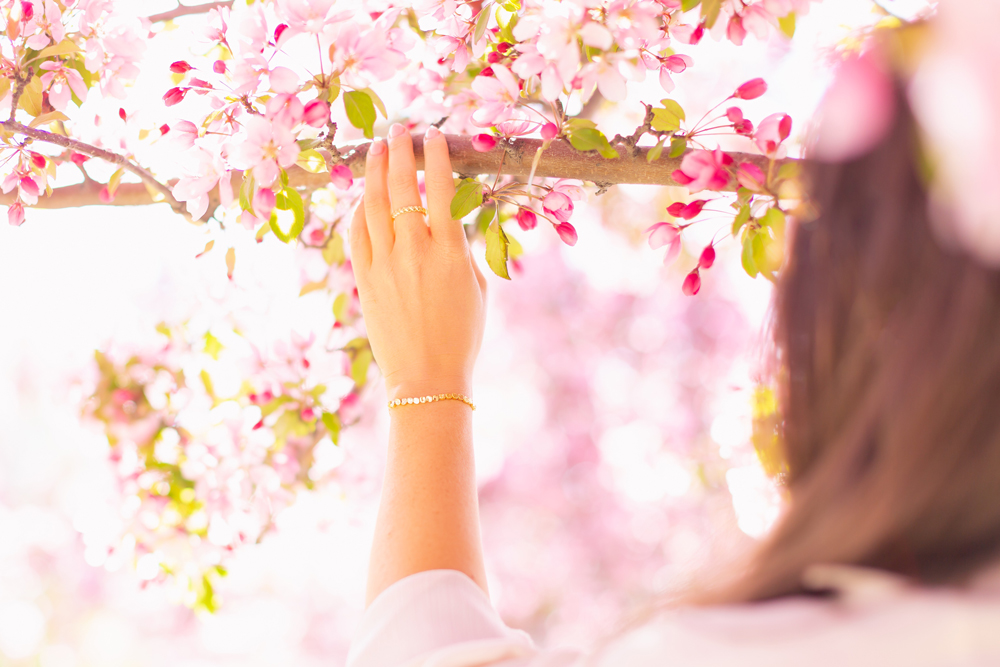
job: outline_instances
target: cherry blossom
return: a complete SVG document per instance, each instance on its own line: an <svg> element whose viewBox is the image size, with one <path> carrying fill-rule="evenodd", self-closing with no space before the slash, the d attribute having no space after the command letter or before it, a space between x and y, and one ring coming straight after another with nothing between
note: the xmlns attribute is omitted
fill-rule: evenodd
<svg viewBox="0 0 1000 667"><path fill-rule="evenodd" d="M720 150L711 151L705 150L692 150L685 155L682 161L680 169L673 172L672 176L679 184L684 185L693 193L706 189L722 189L727 185L730 179L730 175L726 168L732 164L732 158Z"/></svg>
<svg viewBox="0 0 1000 667"><path fill-rule="evenodd" d="M775 113L765 118L758 126L754 136L754 142L761 151L770 157L776 157L783 141L790 135L792 122L791 116L783 113Z"/></svg>
<svg viewBox="0 0 1000 667"><path fill-rule="evenodd" d="M472 83L472 88L483 100L484 104L472 114L472 121L483 128L510 119L513 115L513 109L517 106L519 99L519 91L517 82L512 73L505 67L499 64L493 66L494 76L490 77L477 76Z"/></svg>
<svg viewBox="0 0 1000 667"><path fill-rule="evenodd" d="M252 116L244 120L246 135L244 140L227 144L226 156L230 164L237 169L251 169L258 184L265 186L271 185L278 176L279 168L288 168L294 163L299 153L299 148L290 129L276 122L271 122L261 116Z"/></svg>
<svg viewBox="0 0 1000 667"><path fill-rule="evenodd" d="M81 76L76 70L66 67L63 63L48 61L41 63L40 67L47 72L41 76L41 82L43 86L49 93L49 99L54 108L62 111L67 108L71 99L71 90L81 101L86 99L87 93L87 88Z"/></svg>

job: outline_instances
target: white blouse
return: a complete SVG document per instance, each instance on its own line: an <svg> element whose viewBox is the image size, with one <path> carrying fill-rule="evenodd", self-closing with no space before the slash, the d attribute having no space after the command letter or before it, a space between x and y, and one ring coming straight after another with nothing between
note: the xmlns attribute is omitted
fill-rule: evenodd
<svg viewBox="0 0 1000 667"><path fill-rule="evenodd" d="M658 613L650 621L611 640L595 653L574 649L538 649L525 632L506 627L484 592L465 574L452 570L432 570L411 575L387 587L366 610L348 656L347 667L724 667L975 667L1000 666L1000 591L993 575L985 584L966 589L911 587L901 578L871 569L826 565L812 569L810 579L840 592L836 599L787 598L762 603L675 609Z"/></svg>

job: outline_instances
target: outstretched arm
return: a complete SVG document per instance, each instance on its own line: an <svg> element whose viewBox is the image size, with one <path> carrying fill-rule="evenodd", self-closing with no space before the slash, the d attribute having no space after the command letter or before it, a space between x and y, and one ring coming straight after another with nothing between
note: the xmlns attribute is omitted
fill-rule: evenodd
<svg viewBox="0 0 1000 667"><path fill-rule="evenodd" d="M481 344L485 311L485 280L472 259L461 222L451 220L450 205L455 189L445 136L432 129L424 141L427 218L418 212L406 212L391 220L391 211L421 204L411 137L400 125L394 125L386 142L376 140L367 154L365 193L351 226L352 261L372 351L384 376L389 399L456 393L471 397L471 373ZM471 429L472 409L456 399L392 407L387 465L369 568L367 603L391 584L413 573L436 569L453 569L465 573L486 591L481 545Z"/></svg>

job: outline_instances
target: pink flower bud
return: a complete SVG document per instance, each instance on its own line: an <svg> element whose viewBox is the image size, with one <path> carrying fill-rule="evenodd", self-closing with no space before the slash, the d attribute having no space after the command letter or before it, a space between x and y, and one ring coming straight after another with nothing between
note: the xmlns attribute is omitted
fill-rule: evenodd
<svg viewBox="0 0 1000 667"><path fill-rule="evenodd" d="M21 20L24 22L30 21L34 15L34 11L32 3L26 0L21 0L21 7L22 13Z"/></svg>
<svg viewBox="0 0 1000 667"><path fill-rule="evenodd" d="M576 230L572 224L568 222L563 222L556 227L556 230L562 241L571 247L576 244L578 239L578 235Z"/></svg>
<svg viewBox="0 0 1000 667"><path fill-rule="evenodd" d="M694 63L690 56L680 54L676 54L665 58L661 62L661 66L673 73L680 73L684 71Z"/></svg>
<svg viewBox="0 0 1000 667"><path fill-rule="evenodd" d="M500 61L503 57L498 51L493 51L487 54L487 60L489 64L494 64Z"/></svg>
<svg viewBox="0 0 1000 667"><path fill-rule="evenodd" d="M492 68L491 67L487 67L482 70L481 71L479 75L482 76L488 77L492 77L494 76L494 72Z"/></svg>
<svg viewBox="0 0 1000 667"><path fill-rule="evenodd" d="M513 44L505 42L501 42L497 44L497 51L502 54L506 54L508 50L512 48Z"/></svg>
<svg viewBox="0 0 1000 667"><path fill-rule="evenodd" d="M481 133L473 137L471 142L474 149L479 152L488 152L494 149L497 144L497 140L495 136L485 133Z"/></svg>
<svg viewBox="0 0 1000 667"><path fill-rule="evenodd" d="M189 90L189 88L173 87L164 94L163 99L167 107L168 106L173 106L181 102Z"/></svg>
<svg viewBox="0 0 1000 667"><path fill-rule="evenodd" d="M687 296L693 296L699 292L701 285L701 280L697 267L692 272L687 275L682 286L682 292Z"/></svg>
<svg viewBox="0 0 1000 667"><path fill-rule="evenodd" d="M733 124L734 130L738 135L748 136L752 134L754 129L753 123L749 119L744 119Z"/></svg>
<svg viewBox="0 0 1000 667"><path fill-rule="evenodd" d="M20 226L25 220L25 216L23 204L18 200L8 207L8 221L11 226Z"/></svg>
<svg viewBox="0 0 1000 667"><path fill-rule="evenodd" d="M313 100L304 105L303 122L313 127L318 128L324 127L329 120L330 116L330 106L327 102L320 100Z"/></svg>
<svg viewBox="0 0 1000 667"><path fill-rule="evenodd" d="M47 163L45 157L35 152L30 152L30 158L33 165L38 168L43 169L45 168Z"/></svg>
<svg viewBox="0 0 1000 667"><path fill-rule="evenodd" d="M123 121L127 121L127 115L124 109L120 107L119 112L119 116Z"/></svg>
<svg viewBox="0 0 1000 667"><path fill-rule="evenodd" d="M202 79L198 78L192 78L189 82L193 87L197 87L201 88L212 89L213 87L210 83Z"/></svg>
<svg viewBox="0 0 1000 667"><path fill-rule="evenodd" d="M164 124L160 126L161 135L166 135L170 130L170 128L168 124Z"/></svg>
<svg viewBox="0 0 1000 667"><path fill-rule="evenodd" d="M716 252L713 245L708 245L703 250L699 258L699 269L709 269L714 263L716 256Z"/></svg>
<svg viewBox="0 0 1000 667"><path fill-rule="evenodd" d="M252 430L258 430L264 426L264 422L261 418L252 428Z"/></svg>
<svg viewBox="0 0 1000 667"><path fill-rule="evenodd" d="M310 407L305 407L300 412L300 416L302 420L307 422L312 421L316 418L314 410Z"/></svg>
<svg viewBox="0 0 1000 667"><path fill-rule="evenodd" d="M762 170L756 165L750 162L744 162L739 165L736 175L738 181L741 186L754 192L761 192L764 190L765 176Z"/></svg>
<svg viewBox="0 0 1000 667"><path fill-rule="evenodd" d="M276 43L280 40L281 36L288 27L288 24L279 24L274 31L274 42Z"/></svg>
<svg viewBox="0 0 1000 667"><path fill-rule="evenodd" d="M674 217L679 217L681 214L685 206L684 202L676 202L668 206L667 210L668 214Z"/></svg>
<svg viewBox="0 0 1000 667"><path fill-rule="evenodd" d="M248 395L248 400L253 404L257 404L259 400L259 396L255 393L251 393L249 394Z"/></svg>
<svg viewBox="0 0 1000 667"><path fill-rule="evenodd" d="M568 222L574 208L572 201L566 194L556 191L551 191L543 198L542 202L543 210L547 213L561 222Z"/></svg>
<svg viewBox="0 0 1000 667"><path fill-rule="evenodd" d="M694 181L695 179L689 176L680 170L676 170L672 172L671 177L674 181L680 185L687 185Z"/></svg>
<svg viewBox="0 0 1000 667"><path fill-rule="evenodd" d="M74 152L69 159L78 166L82 166L84 163L90 159L89 156L79 153Z"/></svg>
<svg viewBox="0 0 1000 667"><path fill-rule="evenodd" d="M213 64L213 71L217 74L223 74L227 71L226 63L222 60L216 60Z"/></svg>
<svg viewBox="0 0 1000 667"><path fill-rule="evenodd" d="M353 184L353 176L351 170L346 166L341 164L339 165L335 165L331 170L330 175L331 181L337 189L348 190Z"/></svg>
<svg viewBox="0 0 1000 667"><path fill-rule="evenodd" d="M537 223L537 216L532 210L524 208L520 208L517 213L516 216L517 221L522 230L528 231L536 227Z"/></svg>
<svg viewBox="0 0 1000 667"><path fill-rule="evenodd" d="M261 395L263 402L268 403L273 400L274 396L270 390L265 390Z"/></svg>
<svg viewBox="0 0 1000 667"><path fill-rule="evenodd" d="M691 220L699 215L707 202L707 200L696 200L685 205L677 217L687 220Z"/></svg>
<svg viewBox="0 0 1000 667"><path fill-rule="evenodd" d="M558 127L553 123L549 122L542 126L541 131L541 135L544 141L549 141L555 138L558 134Z"/></svg>
<svg viewBox="0 0 1000 667"><path fill-rule="evenodd" d="M755 78L740 85L731 97L739 99L752 100L761 96L767 91L767 85L763 78Z"/></svg>
<svg viewBox="0 0 1000 667"><path fill-rule="evenodd" d="M326 236L325 230L321 228L315 228L310 232L309 237L311 244L317 245L321 243L325 240Z"/></svg>
<svg viewBox="0 0 1000 667"><path fill-rule="evenodd" d="M269 218L271 213L275 206L276 202L276 197L274 192L268 188L262 188L258 190L253 199L253 207L258 216L265 220Z"/></svg>
<svg viewBox="0 0 1000 667"><path fill-rule="evenodd" d="M173 62L169 67L171 72L176 73L183 74L193 69L186 61L181 60Z"/></svg>
<svg viewBox="0 0 1000 667"><path fill-rule="evenodd" d="M737 123L742 121L744 119L742 110L738 107L734 107L727 108L726 116L729 121L733 123Z"/></svg>
<svg viewBox="0 0 1000 667"><path fill-rule="evenodd" d="M648 241L651 248L656 249L669 244L679 237L680 231L676 225L668 222L659 222L648 228L646 232L650 234Z"/></svg>
<svg viewBox="0 0 1000 667"><path fill-rule="evenodd" d="M114 194L110 192L109 188L106 186L100 190L99 195L99 199L102 203L109 204L113 202L114 198Z"/></svg>

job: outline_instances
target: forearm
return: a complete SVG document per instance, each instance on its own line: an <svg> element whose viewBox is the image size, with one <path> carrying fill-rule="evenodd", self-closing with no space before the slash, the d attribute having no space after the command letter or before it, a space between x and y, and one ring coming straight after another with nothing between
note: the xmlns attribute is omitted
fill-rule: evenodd
<svg viewBox="0 0 1000 667"><path fill-rule="evenodd" d="M411 574L432 569L453 569L465 573L483 589L487 590L482 554L472 436L472 410L468 406L453 399L413 406L403 406L391 409L391 424L387 462L368 575L367 603L371 603L380 592L393 583ZM437 393L442 389L432 389L421 393L400 393L400 397Z"/></svg>

